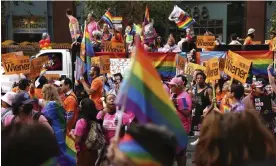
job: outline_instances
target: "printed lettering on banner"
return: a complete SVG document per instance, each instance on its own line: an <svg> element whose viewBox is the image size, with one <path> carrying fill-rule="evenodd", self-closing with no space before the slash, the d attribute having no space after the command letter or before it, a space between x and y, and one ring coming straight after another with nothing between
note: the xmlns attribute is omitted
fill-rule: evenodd
<svg viewBox="0 0 276 166"><path fill-rule="evenodd" d="M123 75L126 73L129 68L130 64L130 62L131 62L129 58L111 58L110 61L110 73L112 74L121 73Z"/></svg>
<svg viewBox="0 0 276 166"><path fill-rule="evenodd" d="M241 82L241 83L245 83L248 76L248 72L249 72L252 61L249 60L231 51L228 51L228 56L227 54L225 65L224 72L235 79Z"/></svg>
<svg viewBox="0 0 276 166"><path fill-rule="evenodd" d="M106 42L105 43L105 52L125 52L124 43L121 43L108 41Z"/></svg>
<svg viewBox="0 0 276 166"><path fill-rule="evenodd" d="M197 40L196 42L197 48L211 49L215 47L215 36L197 36Z"/></svg>
<svg viewBox="0 0 276 166"><path fill-rule="evenodd" d="M41 70L43 69L43 65L49 61L49 60L48 56L41 56L43 57L39 57L32 60L30 66L30 75L28 76L32 79L33 79L40 75Z"/></svg>
<svg viewBox="0 0 276 166"><path fill-rule="evenodd" d="M44 75L47 79L47 80L51 81L55 80L59 80L60 76L60 74L44 74Z"/></svg>
<svg viewBox="0 0 276 166"><path fill-rule="evenodd" d="M206 71L206 67L196 64L192 63L188 63L187 68L186 66L185 74L189 75L193 75L195 70L198 69L203 70L205 72Z"/></svg>
<svg viewBox="0 0 276 166"><path fill-rule="evenodd" d="M25 74L30 72L30 60L28 56L16 56L11 58L3 60L3 65L5 70L5 74L7 75L14 74L18 74L23 73Z"/></svg>
<svg viewBox="0 0 276 166"><path fill-rule="evenodd" d="M213 58L209 60L208 60L206 64L206 75L208 80L210 81L214 81L220 79L219 61L219 59L217 58Z"/></svg>

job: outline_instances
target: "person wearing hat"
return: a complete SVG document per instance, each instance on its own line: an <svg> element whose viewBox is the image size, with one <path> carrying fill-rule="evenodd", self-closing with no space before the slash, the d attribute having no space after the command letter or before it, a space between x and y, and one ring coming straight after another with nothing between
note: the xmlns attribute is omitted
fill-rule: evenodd
<svg viewBox="0 0 276 166"><path fill-rule="evenodd" d="M7 92L3 97L2 95L1 102L1 121L3 122L4 120L7 115L12 115L12 103L15 97L16 93L12 92Z"/></svg>
<svg viewBox="0 0 276 166"><path fill-rule="evenodd" d="M265 88L266 82L263 78L258 78L251 86L251 93L245 97L242 101L243 105L244 104L247 111L257 111L255 107L255 103L254 99L257 97L266 96ZM276 111L276 106L274 102L274 101L271 100L272 107L272 111Z"/></svg>
<svg viewBox="0 0 276 166"><path fill-rule="evenodd" d="M186 83L182 79L181 77L174 77L168 84L170 87L172 93L171 98L174 104L177 111L177 114L181 121L182 125L186 132L187 133L189 133L191 129L191 119L190 117L192 109L192 100L190 95L185 91L185 87ZM186 165L186 149L182 149L176 156L176 160L178 164L179 165Z"/></svg>
<svg viewBox="0 0 276 166"><path fill-rule="evenodd" d="M33 111L33 104L34 100L32 99L31 98L27 92L26 92L23 91L16 94L14 100L12 104L12 111L13 115L8 115L4 120L3 125L6 126L16 123L31 123L34 121L36 121L41 124L45 125L49 130L53 132L52 128L49 123L47 119L44 116L44 115L37 113Z"/></svg>
<svg viewBox="0 0 276 166"><path fill-rule="evenodd" d="M248 30L247 37L244 42L244 45L252 45L253 44L253 40L255 36L255 29L251 28Z"/></svg>
<svg viewBox="0 0 276 166"><path fill-rule="evenodd" d="M270 30L270 36L269 47L271 51L275 51L276 49L276 30L272 30L271 32Z"/></svg>

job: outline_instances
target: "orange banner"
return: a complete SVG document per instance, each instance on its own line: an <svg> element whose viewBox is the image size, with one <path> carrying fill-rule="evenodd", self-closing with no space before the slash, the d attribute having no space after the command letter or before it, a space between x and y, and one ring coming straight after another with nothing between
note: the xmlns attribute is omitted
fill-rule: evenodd
<svg viewBox="0 0 276 166"><path fill-rule="evenodd" d="M106 42L105 43L105 52L125 52L124 43L120 43L108 41Z"/></svg>
<svg viewBox="0 0 276 166"><path fill-rule="evenodd" d="M197 48L212 49L215 47L215 36L197 36L197 40L196 42Z"/></svg>
<svg viewBox="0 0 276 166"><path fill-rule="evenodd" d="M3 66L5 70L5 75L16 74L24 73L29 73L30 71L30 60L28 56L16 56L8 59L4 59L3 62Z"/></svg>

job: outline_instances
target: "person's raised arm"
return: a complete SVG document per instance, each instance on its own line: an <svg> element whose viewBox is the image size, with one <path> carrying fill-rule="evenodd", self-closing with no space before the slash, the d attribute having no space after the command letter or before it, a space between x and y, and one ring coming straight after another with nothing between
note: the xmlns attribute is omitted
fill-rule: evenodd
<svg viewBox="0 0 276 166"><path fill-rule="evenodd" d="M88 84L85 82L84 78L81 78L80 81L82 84L84 88L84 89L88 95L91 95L95 93L95 91L89 88Z"/></svg>

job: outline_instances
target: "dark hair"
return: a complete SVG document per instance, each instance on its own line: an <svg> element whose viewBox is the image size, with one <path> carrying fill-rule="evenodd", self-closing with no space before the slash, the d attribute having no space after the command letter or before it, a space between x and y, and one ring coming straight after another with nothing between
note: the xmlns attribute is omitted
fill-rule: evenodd
<svg viewBox="0 0 276 166"><path fill-rule="evenodd" d="M96 72L96 76L100 76L100 67L98 66L92 66Z"/></svg>
<svg viewBox="0 0 276 166"><path fill-rule="evenodd" d="M218 80L218 83L215 84L215 88L216 90L219 86L219 91L222 92L223 86L225 82L225 80L221 78L221 79Z"/></svg>
<svg viewBox="0 0 276 166"><path fill-rule="evenodd" d="M237 34L235 33L234 32L231 36L232 41L233 40L237 40Z"/></svg>
<svg viewBox="0 0 276 166"><path fill-rule="evenodd" d="M21 79L19 82L18 86L20 90L26 90L27 87L31 85L30 84L29 80L25 79Z"/></svg>
<svg viewBox="0 0 276 166"><path fill-rule="evenodd" d="M48 83L48 81L46 77L45 76L41 76L39 79L39 83L40 83L38 87L37 88L41 89L44 85Z"/></svg>
<svg viewBox="0 0 276 166"><path fill-rule="evenodd" d="M64 85L69 85L69 88L72 89L73 88L73 84L71 80L72 79L66 78L64 80Z"/></svg>
<svg viewBox="0 0 276 166"><path fill-rule="evenodd" d="M4 165L14 166L18 165L23 166L36 166L44 164L51 158L59 155L59 147L55 137L48 128L43 125L39 124L29 124L15 123L17 124L10 125L6 127L2 127L1 134L1 147L2 155L1 153L2 158L1 163Z"/></svg>
<svg viewBox="0 0 276 166"><path fill-rule="evenodd" d="M81 111L81 117L87 121L87 122L96 121L97 121L96 117L98 112L96 108L95 104L92 100L88 98L84 98L80 103L81 107L80 113Z"/></svg>
<svg viewBox="0 0 276 166"><path fill-rule="evenodd" d="M134 20L129 20L128 22L128 26L132 26L134 22L132 21Z"/></svg>
<svg viewBox="0 0 276 166"><path fill-rule="evenodd" d="M177 77L181 78L184 83L184 86L188 85L187 84L187 78L183 75L178 75L175 77Z"/></svg>
<svg viewBox="0 0 276 166"><path fill-rule="evenodd" d="M198 75L204 76L203 77L203 79L206 80L206 76L205 73L201 72L198 72L196 75L196 79Z"/></svg>
<svg viewBox="0 0 276 166"><path fill-rule="evenodd" d="M23 105L13 104L12 107L12 111L13 115L17 116L18 114L19 116L20 111L20 107L22 106L22 110L23 108L22 113L25 113L23 114L28 115L32 112L33 108L33 104L30 103L30 104Z"/></svg>
<svg viewBox="0 0 276 166"><path fill-rule="evenodd" d="M121 81L123 80L123 77L121 73L117 73L113 75L115 76L113 77L115 77L119 76Z"/></svg>
<svg viewBox="0 0 276 166"><path fill-rule="evenodd" d="M242 85L238 84L232 84L231 87L231 93L234 93L234 97L239 100L243 97L244 93L244 87Z"/></svg>
<svg viewBox="0 0 276 166"><path fill-rule="evenodd" d="M165 46L164 45L164 43L161 36L158 36L155 38L154 45L157 46L157 38L161 38L160 48L161 47Z"/></svg>
<svg viewBox="0 0 276 166"><path fill-rule="evenodd" d="M180 34L180 38L185 38L186 35L185 32Z"/></svg>
<svg viewBox="0 0 276 166"><path fill-rule="evenodd" d="M250 36L253 40L254 36L254 33L249 34L246 36Z"/></svg>
<svg viewBox="0 0 276 166"><path fill-rule="evenodd" d="M68 8L66 11L67 16L68 15L72 15L72 10Z"/></svg>

